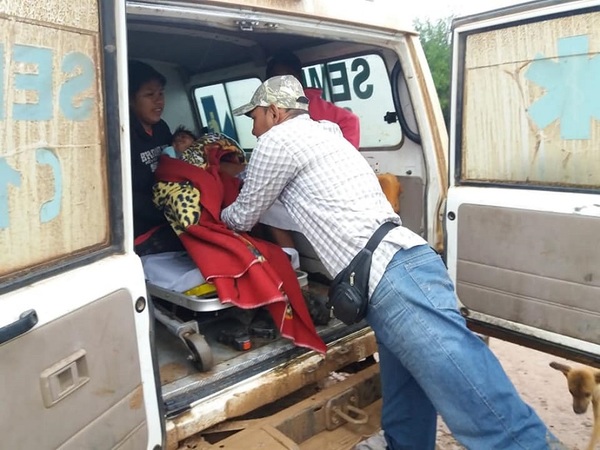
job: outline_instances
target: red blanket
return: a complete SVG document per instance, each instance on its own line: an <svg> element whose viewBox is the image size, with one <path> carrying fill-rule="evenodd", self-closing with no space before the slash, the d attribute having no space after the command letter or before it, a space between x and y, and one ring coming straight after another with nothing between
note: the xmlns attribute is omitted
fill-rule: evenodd
<svg viewBox="0 0 600 450"><path fill-rule="evenodd" d="M286 254L278 246L229 229L220 219L221 210L233 202L239 191L239 180L226 174L221 174L216 164L203 169L183 161L162 156L155 174L158 181L177 182L190 181L200 192L200 200L202 211L199 224L190 226L179 236L186 249L206 279L215 285L220 300L224 303L232 303L241 308L247 309L266 306L283 336L292 339L296 345L310 348L325 353L326 346L318 335L309 314L295 273Z"/></svg>

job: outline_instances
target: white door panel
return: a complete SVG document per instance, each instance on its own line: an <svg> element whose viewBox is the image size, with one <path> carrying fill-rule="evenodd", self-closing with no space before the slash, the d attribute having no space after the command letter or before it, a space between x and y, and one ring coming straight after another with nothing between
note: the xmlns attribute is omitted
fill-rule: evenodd
<svg viewBox="0 0 600 450"><path fill-rule="evenodd" d="M133 252L129 188L127 105L120 100L126 97L126 60L125 43L124 3L111 0L54 0L44 3L0 2L0 197L0 362L0 398L0 433L3 437L2 448L70 449L91 448L154 448L162 443L162 428L152 356L151 326L141 262ZM36 318L28 324L18 320L24 315Z"/></svg>
<svg viewBox="0 0 600 450"><path fill-rule="evenodd" d="M545 346L566 356L597 363L600 356L600 255L598 251L600 223L600 188L598 148L600 140L600 114L597 110L600 87L594 80L600 79L600 1L574 1L560 2L542 1L457 20L454 26L451 162L446 216L448 268L455 282L463 313L476 326L533 345Z"/></svg>
<svg viewBox="0 0 600 450"><path fill-rule="evenodd" d="M141 427L145 428L144 445L161 443L160 415L155 401L146 401L156 397L150 342L148 306L141 312L135 312L135 300L146 295L143 282L134 283L130 280L143 280L140 263L136 256L119 256L106 259L38 283L0 297L0 307L3 311L0 326L4 326L18 316L21 309L36 311L39 321L33 329L0 346L4 382L1 389L4 401L0 413L0 426L7 448L57 448L61 443L67 448L83 448L95 442L101 443L100 448L108 448L125 443L132 432Z"/></svg>
<svg viewBox="0 0 600 450"><path fill-rule="evenodd" d="M493 188L457 187L450 189L447 208L447 219L448 267L456 286L464 313L470 318L518 331L561 345L581 349L593 354L600 354L600 330L596 325L600 319L600 259L595 246L584 237L594 235L600 227L600 210L594 206L599 200L597 195Z"/></svg>

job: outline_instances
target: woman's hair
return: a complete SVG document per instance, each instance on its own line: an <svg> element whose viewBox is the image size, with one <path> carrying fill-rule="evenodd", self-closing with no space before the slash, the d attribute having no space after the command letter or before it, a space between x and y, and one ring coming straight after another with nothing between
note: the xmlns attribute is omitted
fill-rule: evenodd
<svg viewBox="0 0 600 450"><path fill-rule="evenodd" d="M128 74L129 80L128 89L130 98L134 96L145 83L156 80L164 87L166 84L166 78L159 72L149 65L140 61L131 60L128 64Z"/></svg>

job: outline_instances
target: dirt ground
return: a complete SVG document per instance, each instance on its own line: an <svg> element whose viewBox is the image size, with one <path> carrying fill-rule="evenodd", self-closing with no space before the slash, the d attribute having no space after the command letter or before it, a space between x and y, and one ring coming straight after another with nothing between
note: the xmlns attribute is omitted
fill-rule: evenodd
<svg viewBox="0 0 600 450"><path fill-rule="evenodd" d="M549 367L551 361L562 362L571 365L578 365L561 358L495 339L490 339L490 347L499 359L508 375L526 402L533 407L538 414L556 436L571 450L585 450L590 437L593 424L593 415L591 406L585 415L576 415L571 409L571 397L567 388L566 379L563 374ZM452 436L445 424L440 420L438 424L437 445L437 450L460 450L464 449ZM356 446L354 450L385 450L385 442L379 433Z"/></svg>
<svg viewBox="0 0 600 450"><path fill-rule="evenodd" d="M499 359L508 375L526 402L533 407L538 414L556 436L571 450L584 450L589 440L593 424L593 415L590 407L585 415L576 415L571 409L571 397L568 391L565 376L547 365L552 361L563 362L570 365L578 365L561 358L495 339L490 339L490 347ZM438 437L437 442L439 450L457 450L462 448L452 437L445 425L441 422L438 426Z"/></svg>

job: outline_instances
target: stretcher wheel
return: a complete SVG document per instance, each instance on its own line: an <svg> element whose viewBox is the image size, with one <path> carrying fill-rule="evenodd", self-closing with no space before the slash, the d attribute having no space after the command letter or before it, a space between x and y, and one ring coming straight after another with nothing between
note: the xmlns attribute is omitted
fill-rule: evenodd
<svg viewBox="0 0 600 450"><path fill-rule="evenodd" d="M211 369L213 365L213 358L211 350L208 344L203 336L195 333L186 333L183 337L184 341L190 352L190 359L198 370L203 372Z"/></svg>

